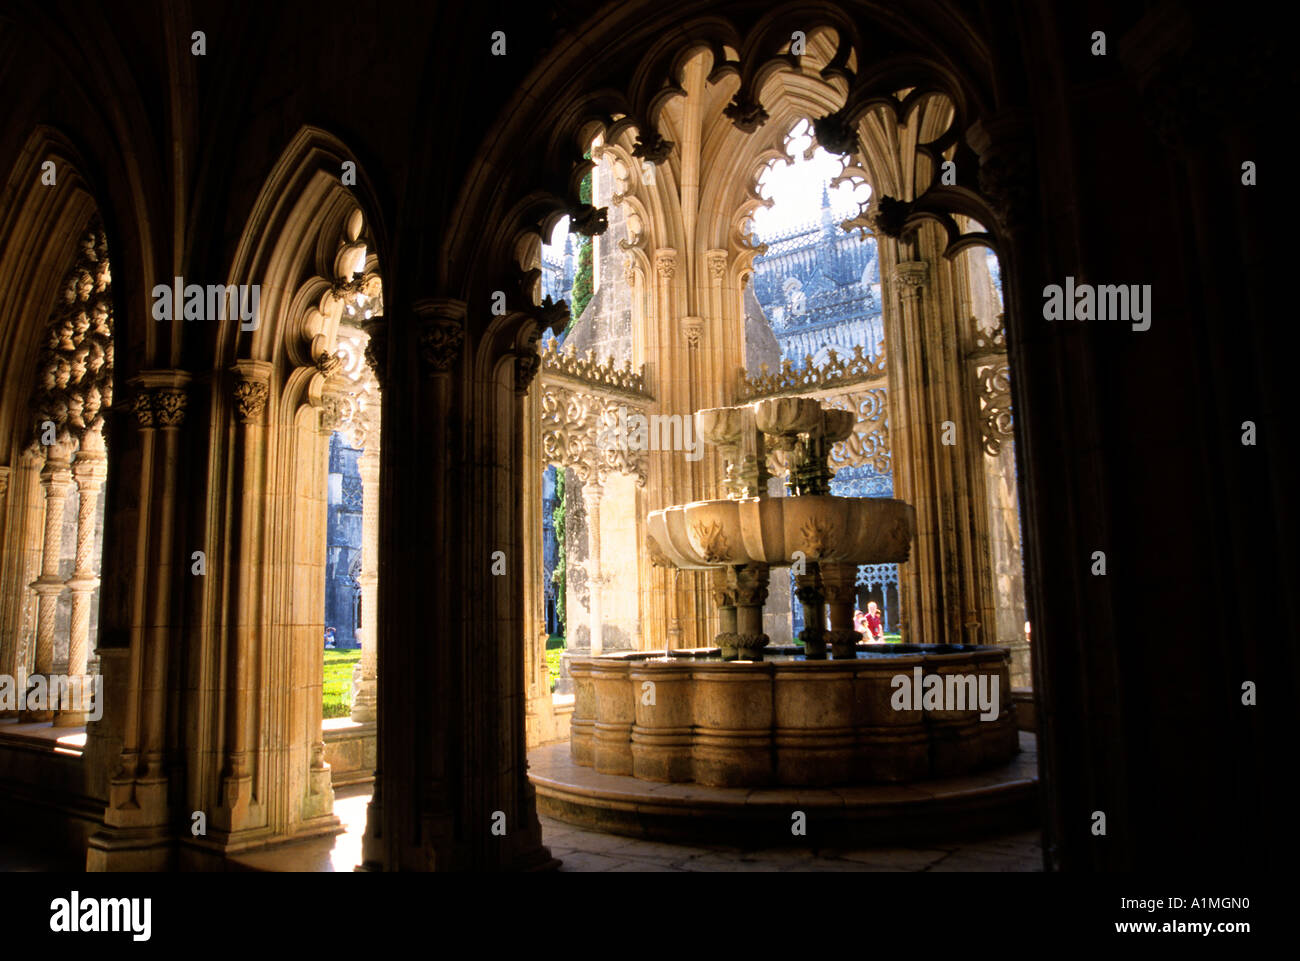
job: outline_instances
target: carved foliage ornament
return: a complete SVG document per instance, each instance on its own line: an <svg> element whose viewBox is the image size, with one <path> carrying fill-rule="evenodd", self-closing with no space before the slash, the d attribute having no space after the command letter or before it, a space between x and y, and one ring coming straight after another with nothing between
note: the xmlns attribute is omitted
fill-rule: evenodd
<svg viewBox="0 0 1300 961"><path fill-rule="evenodd" d="M233 391L236 407L237 419L244 424L256 424L262 422L269 393L268 385L259 381L239 380L236 384Z"/></svg>
<svg viewBox="0 0 1300 961"><path fill-rule="evenodd" d="M1012 404L1011 400L1009 366L1005 361L989 365L982 365L976 368L979 389L980 425L984 449L990 456L997 456L1001 451L1003 442L1013 436Z"/></svg>
<svg viewBox="0 0 1300 961"><path fill-rule="evenodd" d="M627 415L637 410L624 399L576 390L556 383L544 382L540 398L542 438L542 457L546 463L573 469L581 482L603 484L608 474L619 473L635 476L638 486L644 486L648 478L648 460L646 451L630 447L624 449L608 440L620 436Z"/></svg>
<svg viewBox="0 0 1300 961"><path fill-rule="evenodd" d="M438 319L423 323L419 335L419 350L427 375L446 374L458 360L464 341L464 327L458 322L451 319Z"/></svg>

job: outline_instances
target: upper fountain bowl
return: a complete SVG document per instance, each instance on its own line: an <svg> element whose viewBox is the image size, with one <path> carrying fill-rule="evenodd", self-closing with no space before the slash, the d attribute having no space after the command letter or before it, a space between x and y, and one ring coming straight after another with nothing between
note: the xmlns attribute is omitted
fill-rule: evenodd
<svg viewBox="0 0 1300 961"><path fill-rule="evenodd" d="M806 561L865 564L906 562L915 528L914 507L896 499L843 497L831 495L807 495L795 497L733 499L700 501L653 511L648 515L648 532L671 563L682 569L705 569L758 562L772 566L789 566L799 550Z"/></svg>

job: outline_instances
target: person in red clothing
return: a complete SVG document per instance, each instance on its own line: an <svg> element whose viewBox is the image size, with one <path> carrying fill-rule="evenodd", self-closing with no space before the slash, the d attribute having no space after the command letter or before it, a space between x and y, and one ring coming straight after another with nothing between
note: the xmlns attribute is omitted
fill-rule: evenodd
<svg viewBox="0 0 1300 961"><path fill-rule="evenodd" d="M873 601L868 603L867 611L864 619L866 624L867 641L872 642L878 642L883 638L883 633L881 617L876 603Z"/></svg>

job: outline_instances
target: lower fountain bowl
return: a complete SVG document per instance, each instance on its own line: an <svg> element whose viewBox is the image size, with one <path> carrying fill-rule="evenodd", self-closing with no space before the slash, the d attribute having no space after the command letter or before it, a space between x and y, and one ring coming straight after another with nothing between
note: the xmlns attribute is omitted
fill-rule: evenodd
<svg viewBox="0 0 1300 961"><path fill-rule="evenodd" d="M576 685L570 754L576 764L651 781L693 781L715 787L816 786L903 782L956 775L1009 761L1019 746L1010 688L1008 649L993 646L861 644L854 659L804 660L800 648L771 648L762 661L722 661L719 649L663 652L631 652L572 659L570 667Z"/></svg>

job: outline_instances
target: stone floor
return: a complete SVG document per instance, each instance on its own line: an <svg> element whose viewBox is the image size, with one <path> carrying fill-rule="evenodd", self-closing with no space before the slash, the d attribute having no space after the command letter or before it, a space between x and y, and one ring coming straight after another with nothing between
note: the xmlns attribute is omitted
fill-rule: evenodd
<svg viewBox="0 0 1300 961"><path fill-rule="evenodd" d="M594 832L542 817L543 836L554 856L564 861L560 871L630 872L791 871L981 872L1042 871L1040 833L1028 831L961 843L937 843L914 847L891 847L853 850L815 850L788 847L748 851L732 847L709 845L691 846L663 843Z"/></svg>
<svg viewBox="0 0 1300 961"><path fill-rule="evenodd" d="M561 872L858 871L937 871L1013 872L1042 870L1041 840L1037 831L1026 831L961 842L929 843L923 845L839 850L789 847L759 850L704 844L671 844L601 833L542 816L543 838L554 856L562 860ZM334 837L290 844L238 858L238 865L248 870L325 872L352 871L359 862L370 792L368 786L337 790L335 809L346 831ZM0 871L76 871L82 866L18 841L0 841Z"/></svg>

